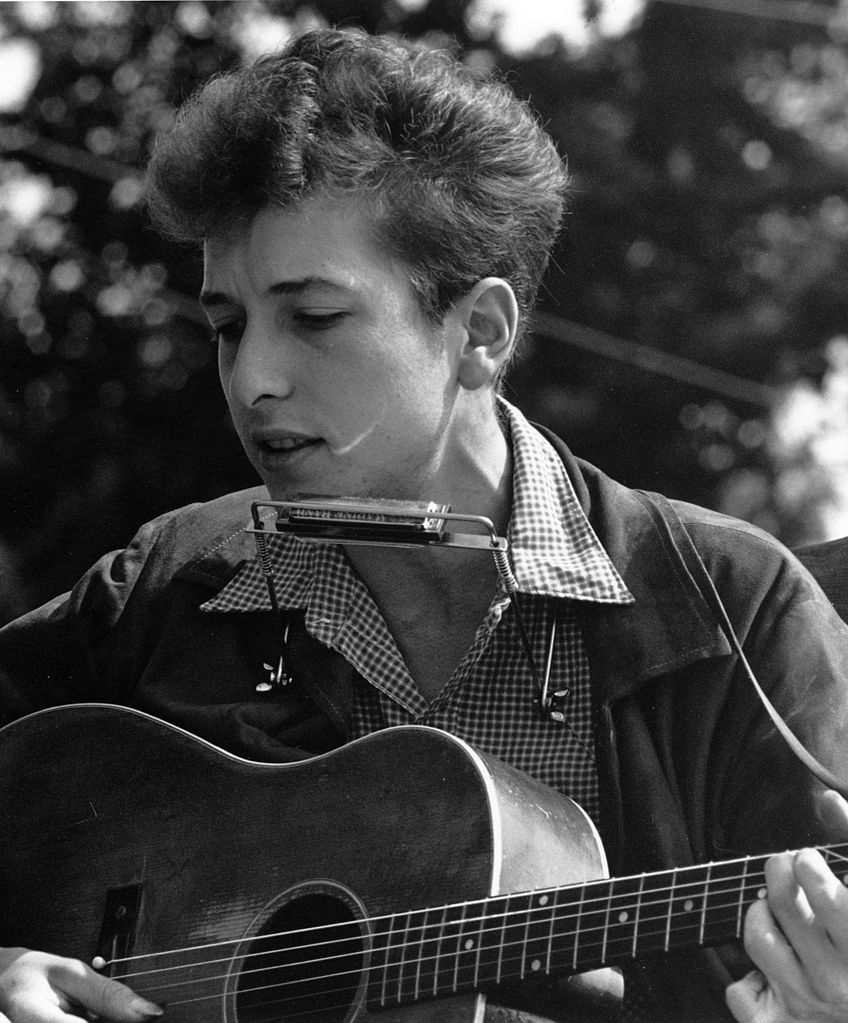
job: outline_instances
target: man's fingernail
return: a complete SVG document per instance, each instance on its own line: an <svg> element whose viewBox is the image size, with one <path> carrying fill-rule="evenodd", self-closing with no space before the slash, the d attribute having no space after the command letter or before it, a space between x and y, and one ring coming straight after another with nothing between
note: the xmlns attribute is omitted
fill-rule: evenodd
<svg viewBox="0 0 848 1023"><path fill-rule="evenodd" d="M157 1018L163 1015L164 1009L154 1003L142 998L135 998L131 1004L131 1010L139 1017L145 1019L152 1019Z"/></svg>

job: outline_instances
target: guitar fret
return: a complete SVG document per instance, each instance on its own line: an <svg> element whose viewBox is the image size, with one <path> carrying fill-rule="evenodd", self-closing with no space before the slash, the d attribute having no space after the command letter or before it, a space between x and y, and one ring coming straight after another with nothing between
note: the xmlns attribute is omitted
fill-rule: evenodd
<svg viewBox="0 0 848 1023"><path fill-rule="evenodd" d="M422 991L428 992L432 986L431 976L435 976L441 932L440 926L437 930L428 922L430 913L437 910L424 909L421 914L420 935L418 941L419 952L417 957L415 983L415 1000L422 998Z"/></svg>
<svg viewBox="0 0 848 1023"><path fill-rule="evenodd" d="M748 878L750 859L726 863L718 862L711 864L707 882L709 890L704 913L704 924L699 943L710 945L725 940L731 940L739 936L745 908L752 900L751 890L761 885L764 879L761 873L757 882L756 874Z"/></svg>
<svg viewBox="0 0 848 1023"><path fill-rule="evenodd" d="M468 905L463 907L463 914L458 937L454 973L454 991L471 990L475 987L475 978L478 973L478 955L480 943L480 926L481 922L478 917L481 910L480 904L474 904L475 910L470 919L468 917Z"/></svg>
<svg viewBox="0 0 848 1023"><path fill-rule="evenodd" d="M458 982L458 959L462 938L462 928L467 908L465 904L444 907L440 929L440 936L436 954L436 961L433 980L433 995L456 991Z"/></svg>
<svg viewBox="0 0 848 1023"><path fill-rule="evenodd" d="M488 900L480 905L479 914L480 918L477 934L477 946L475 960L474 987L496 983L502 950L502 932L505 901L499 897Z"/></svg>
<svg viewBox="0 0 848 1023"><path fill-rule="evenodd" d="M699 894L703 886L703 877L706 871L704 867L682 869L677 875L677 884L670 903L670 936L675 939L670 943L675 946L693 947L699 944L700 924Z"/></svg>
<svg viewBox="0 0 848 1023"><path fill-rule="evenodd" d="M546 966L545 972L550 973L552 969L553 949L555 930L557 902L557 892L552 892L550 900L550 912Z"/></svg>
<svg viewBox="0 0 848 1023"><path fill-rule="evenodd" d="M510 899L508 896L503 902L502 922L500 929L500 935L495 978L495 983L500 984L502 979L503 963L503 954L506 941L506 931L510 908Z"/></svg>
<svg viewBox="0 0 848 1023"><path fill-rule="evenodd" d="M526 928L528 921L530 901L526 895L510 897L508 903L509 908L505 930L505 970L507 977L523 977L526 948Z"/></svg>
<svg viewBox="0 0 848 1023"><path fill-rule="evenodd" d="M524 936L524 942L521 973L522 979L527 973L538 974L547 973L550 969L551 947L550 933L553 916L553 898L549 892L538 892L531 896Z"/></svg>
<svg viewBox="0 0 848 1023"><path fill-rule="evenodd" d="M463 941L463 932L467 908L467 904L463 904L461 915L457 932L457 945L454 957L454 964L452 989L455 993L459 989L460 961L460 957Z"/></svg>
<svg viewBox="0 0 848 1023"><path fill-rule="evenodd" d="M396 995L391 999L398 1004L403 1004L404 996L404 976L407 963L407 954L410 948L410 925L412 914L407 912L404 916L406 921L403 928L398 969L398 973Z"/></svg>
<svg viewBox="0 0 848 1023"><path fill-rule="evenodd" d="M712 866L711 862L707 867L704 885L698 943L703 946L706 924L707 905L710 882L712 871Z"/></svg>
<svg viewBox="0 0 848 1023"><path fill-rule="evenodd" d="M584 885L581 891L581 898L578 915L572 961L572 968L574 972L601 965L606 961L606 948L609 914L612 897L612 882L606 879L600 882L594 882Z"/></svg>
<svg viewBox="0 0 848 1023"><path fill-rule="evenodd" d="M557 916L569 923L573 921L574 927L561 928L561 933L553 940L553 959L557 966L569 964L572 974L601 965L606 953L604 945L612 889L610 880L588 882L562 891L563 897L557 899ZM563 905L572 907L564 916L560 909ZM574 904L578 905L576 916L573 909Z"/></svg>
<svg viewBox="0 0 848 1023"><path fill-rule="evenodd" d="M523 979L527 970L528 964L531 921L531 913L528 906L528 910L525 914L525 922L521 944L519 978Z"/></svg>
<svg viewBox="0 0 848 1023"><path fill-rule="evenodd" d="M583 921L583 911L585 902L586 884L584 883L580 890L578 914L576 920L573 944L572 967L572 972L577 972L578 965L581 925Z"/></svg>
<svg viewBox="0 0 848 1023"><path fill-rule="evenodd" d="M633 905L631 939L626 952L627 957L632 959L644 954L668 950L674 921L674 899L677 888L678 871L672 871L670 884L667 874L643 874L638 879L638 883L631 886Z"/></svg>
<svg viewBox="0 0 848 1023"><path fill-rule="evenodd" d="M605 917L603 927L603 934L600 958L600 963L605 965L607 956L607 947L610 925L610 916L613 891L613 884L609 881L608 888L608 894L606 900Z"/></svg>
<svg viewBox="0 0 848 1023"><path fill-rule="evenodd" d="M478 911L479 921L478 926L477 945L475 957L474 975L473 984L476 990L480 983L482 955L484 946L485 926L487 915L484 904L481 904Z"/></svg>
<svg viewBox="0 0 848 1023"><path fill-rule="evenodd" d="M677 880L678 868L674 868L672 875L668 905L666 916L665 935L663 946L664 951L668 952L670 944L670 940L673 910Z"/></svg>
<svg viewBox="0 0 848 1023"><path fill-rule="evenodd" d="M502 972L507 979L521 976L523 972L525 928L521 918L529 908L529 900L524 896L512 894L507 898L507 909L503 931L504 953L502 963Z"/></svg>
<svg viewBox="0 0 848 1023"><path fill-rule="evenodd" d="M439 927L439 931L435 949L433 975L433 981L431 991L432 996L436 997L439 992L439 979L441 966L443 955L442 948L445 937L445 929L448 918L448 907L443 907Z"/></svg>
<svg viewBox="0 0 848 1023"><path fill-rule="evenodd" d="M498 977L524 977L528 955L529 930L531 923L533 900L532 894L524 893L509 896L506 903L506 909L501 930L503 949Z"/></svg>
<svg viewBox="0 0 848 1023"><path fill-rule="evenodd" d="M458 985L460 990L472 990L476 985L476 978L479 972L480 921L477 917L480 911L479 904L475 909L475 913L470 920L466 920L463 930L462 946L459 955Z"/></svg>
<svg viewBox="0 0 848 1023"><path fill-rule="evenodd" d="M637 894L635 915L631 953L631 958L636 958L639 935L639 928L641 916L642 900L645 883L645 874L642 874L640 878L639 889Z"/></svg>
<svg viewBox="0 0 848 1023"><path fill-rule="evenodd" d="M624 960L631 957L637 941L640 898L645 885L645 875L638 875L609 882L609 892L606 902L606 909L600 961L604 963Z"/></svg>
<svg viewBox="0 0 848 1023"><path fill-rule="evenodd" d="M745 905L745 896L747 876L750 864L750 857L745 857L741 883L739 889L738 907L736 917L735 938L741 938L743 929Z"/></svg>
<svg viewBox="0 0 848 1023"><path fill-rule="evenodd" d="M580 933L586 888L584 884L536 894L533 904L534 921L529 944L531 948L529 954L530 971L547 973L565 970L576 972L574 964L578 957L580 949ZM540 966L534 965L537 959Z"/></svg>
<svg viewBox="0 0 848 1023"><path fill-rule="evenodd" d="M389 919L389 925L386 934L385 955L382 973L382 978L380 994L380 1006L387 1006L389 995L388 993L391 986L390 976L395 966L393 959L398 950L398 943L394 940L395 922L398 916L394 913Z"/></svg>

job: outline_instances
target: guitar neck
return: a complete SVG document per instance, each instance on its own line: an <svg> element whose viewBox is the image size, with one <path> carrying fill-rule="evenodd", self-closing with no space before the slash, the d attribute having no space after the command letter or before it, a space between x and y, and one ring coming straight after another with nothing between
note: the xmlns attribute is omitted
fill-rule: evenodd
<svg viewBox="0 0 848 1023"><path fill-rule="evenodd" d="M484 988L509 980L551 973L578 973L658 953L716 945L741 938L746 907L765 894L765 855L751 857L486 899L470 903L412 911L388 917L384 931L375 935L369 986L370 996L384 1006ZM848 844L820 848L831 866L845 862Z"/></svg>

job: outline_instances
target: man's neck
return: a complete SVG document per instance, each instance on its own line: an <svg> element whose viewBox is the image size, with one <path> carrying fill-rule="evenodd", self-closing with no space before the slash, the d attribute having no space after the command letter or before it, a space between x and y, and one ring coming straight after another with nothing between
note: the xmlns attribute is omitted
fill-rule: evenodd
<svg viewBox="0 0 848 1023"><path fill-rule="evenodd" d="M497 583L497 570L489 551L435 547L411 548L349 546L345 549L351 564L372 595L422 692L431 700L436 695L466 651L493 598ZM438 481L435 493L419 497L449 504L455 513L484 516L492 522L498 535L505 535L509 521L512 497L512 458L506 439L493 415L493 432L468 444L459 457L454 457L451 474ZM458 523L455 531L466 532L471 530Z"/></svg>
<svg viewBox="0 0 848 1023"><path fill-rule="evenodd" d="M453 513L485 517L491 521L498 535L505 535L510 519L512 500L512 458L509 446L493 410L484 429L467 434L463 444L445 458L438 477L432 483L432 491L417 493L418 501L448 505ZM386 576L388 564L392 566L391 572L408 572L419 578L420 585L426 586L427 577L432 575L435 588L443 591L451 577L465 573L469 552L444 550L440 548L393 548L362 546L349 546L346 551L351 564L366 584ZM459 523L451 531L466 532L474 529ZM471 561L482 556L471 554Z"/></svg>

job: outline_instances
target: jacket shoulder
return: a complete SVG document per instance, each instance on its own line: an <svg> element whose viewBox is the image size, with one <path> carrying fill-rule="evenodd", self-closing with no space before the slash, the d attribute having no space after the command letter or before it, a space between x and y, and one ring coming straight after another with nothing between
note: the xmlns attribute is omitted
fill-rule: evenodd
<svg viewBox="0 0 848 1023"><path fill-rule="evenodd" d="M222 495L204 502L194 502L178 508L170 510L153 519L148 525L160 529L187 529L210 540L219 533L230 528L243 527L249 519L252 502L269 499L267 491L262 485Z"/></svg>
<svg viewBox="0 0 848 1023"><path fill-rule="evenodd" d="M251 506L254 501L267 500L269 495L264 487L255 487L226 494L206 502L193 503L167 512L141 527L131 545L156 549L156 562L171 567L176 577L214 585L224 583L246 557L251 556L254 550L252 537L246 530L250 523Z"/></svg>
<svg viewBox="0 0 848 1023"><path fill-rule="evenodd" d="M559 453L582 506L607 553L635 595L640 588L648 597L671 586L678 602L686 590L700 604L689 567L696 552L722 594L753 608L770 596L785 599L807 599L817 595L818 587L799 561L778 539L755 525L720 512L644 490L632 488L614 480L590 463L573 456L564 443L549 431L543 430Z"/></svg>
<svg viewBox="0 0 848 1023"><path fill-rule="evenodd" d="M751 551L756 556L774 560L775 564L788 560L794 562L795 558L782 542L764 529L749 522L724 513L678 500L667 500L666 504L673 509L703 556L711 551L733 554L742 549ZM657 495L646 493L647 498L657 501L663 500Z"/></svg>

